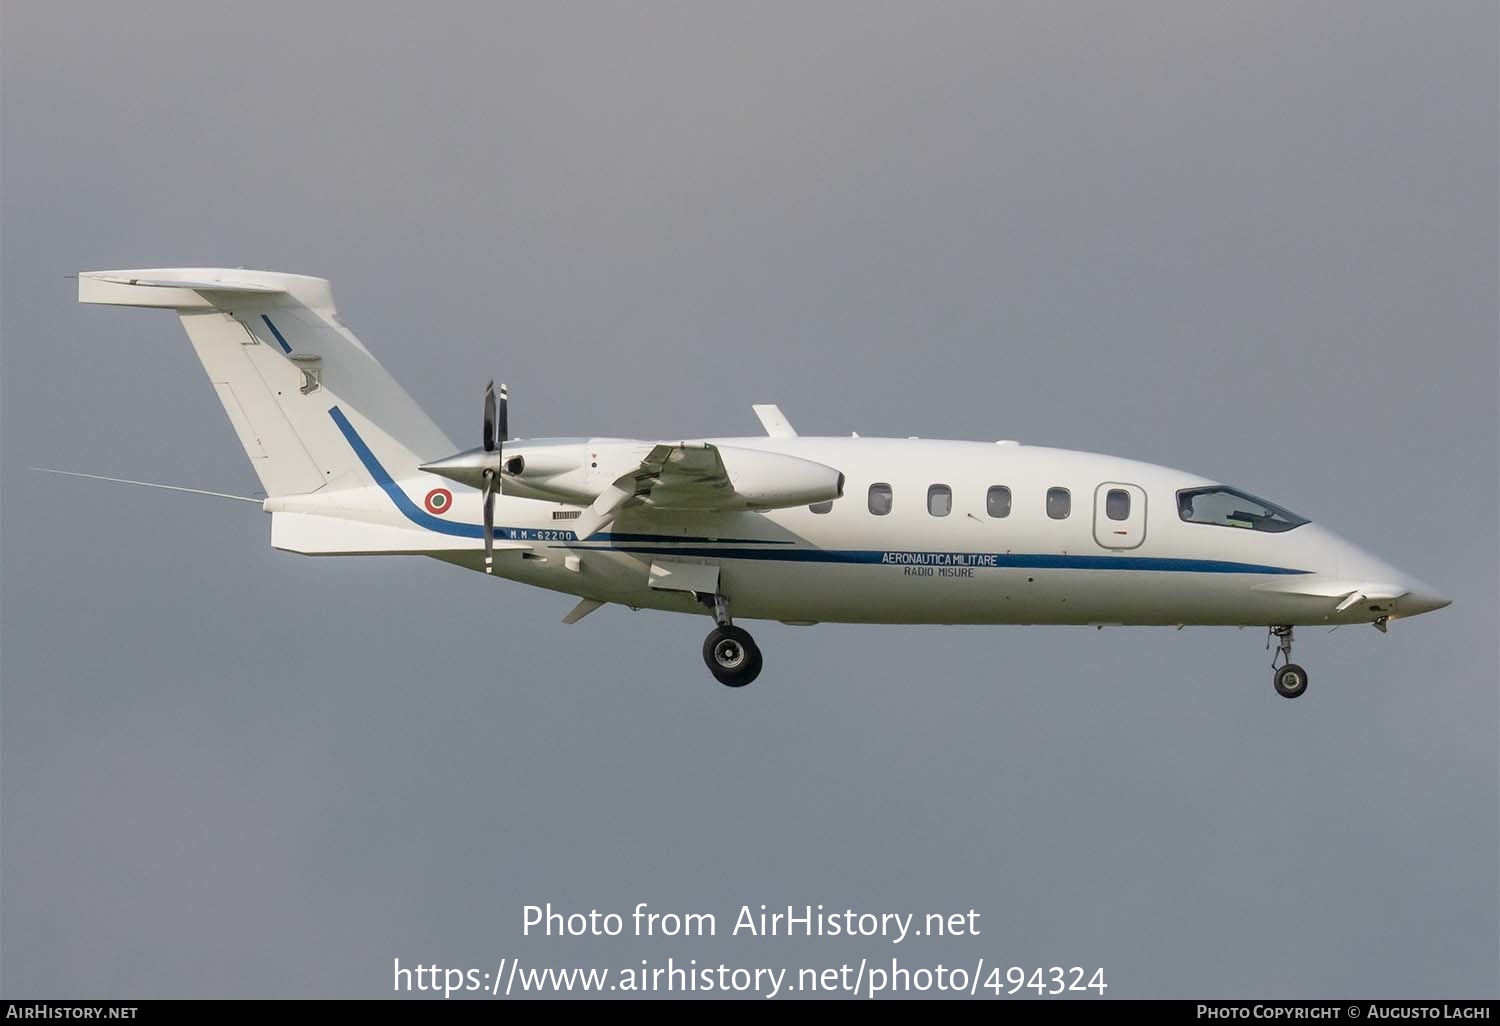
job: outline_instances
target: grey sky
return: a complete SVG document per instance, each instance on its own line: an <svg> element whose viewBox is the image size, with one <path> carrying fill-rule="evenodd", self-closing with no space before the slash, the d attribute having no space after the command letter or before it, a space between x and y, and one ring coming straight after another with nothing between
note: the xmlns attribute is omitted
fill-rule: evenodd
<svg viewBox="0 0 1500 1026"><path fill-rule="evenodd" d="M1103 965L1111 996L1495 996L1500 965L1497 710L1497 15L1494 3L1146 4L305 4L6 2L3 9L3 719L0 988L7 996L385 996L392 962L636 965L642 958L815 968L899 954L906 964ZM1311 693L1293 704L1276 697L1258 631L757 626L767 671L743 693L713 684L697 654L707 621L611 609L564 628L568 599L420 560L309 560L268 550L268 519L252 507L26 473L33 463L242 492L256 483L174 317L76 305L70 273L83 269L197 264L262 267L330 277L346 321L457 441L476 444L483 381L508 380L519 434L753 434L752 402L777 401L802 432L1008 438L1111 452L1230 479L1320 521L1443 589L1455 605L1409 624L1299 636ZM521 905L548 901L569 909L735 912L742 903L982 913L980 938L888 944L837 940L657 942L522 939Z"/></svg>

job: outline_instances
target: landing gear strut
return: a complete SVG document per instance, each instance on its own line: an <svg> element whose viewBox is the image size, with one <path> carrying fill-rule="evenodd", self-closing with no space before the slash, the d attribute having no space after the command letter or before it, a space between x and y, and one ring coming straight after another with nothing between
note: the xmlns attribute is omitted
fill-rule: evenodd
<svg viewBox="0 0 1500 1026"><path fill-rule="evenodd" d="M1269 649L1271 637L1279 639L1279 648L1273 659L1273 684L1278 694L1286 698L1295 698L1300 696L1306 691L1308 684L1308 674L1302 667L1290 661L1293 641L1293 626L1270 626L1267 645ZM1278 662L1283 663L1278 668Z"/></svg>
<svg viewBox="0 0 1500 1026"><path fill-rule="evenodd" d="M704 604L712 606L717 626L708 634L703 646L703 657L710 671L719 682L730 687L742 687L754 681L762 669L763 661L760 650L748 632L733 625L730 619L728 597L718 594L700 597Z"/></svg>

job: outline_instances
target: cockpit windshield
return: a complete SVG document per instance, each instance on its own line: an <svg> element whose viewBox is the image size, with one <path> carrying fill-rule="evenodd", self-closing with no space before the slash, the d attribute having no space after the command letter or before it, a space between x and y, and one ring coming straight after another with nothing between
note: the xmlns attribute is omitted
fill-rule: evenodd
<svg viewBox="0 0 1500 1026"><path fill-rule="evenodd" d="M1177 491L1179 515L1184 522L1209 524L1275 533L1288 531L1307 523L1307 519L1276 505L1242 491L1224 486L1212 486Z"/></svg>

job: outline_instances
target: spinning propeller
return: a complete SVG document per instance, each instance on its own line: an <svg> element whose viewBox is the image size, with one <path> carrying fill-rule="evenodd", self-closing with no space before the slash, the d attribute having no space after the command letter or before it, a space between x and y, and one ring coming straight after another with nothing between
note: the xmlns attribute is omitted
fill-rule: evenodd
<svg viewBox="0 0 1500 1026"><path fill-rule="evenodd" d="M483 470L483 504L485 573L493 573L493 540L494 498L501 486L502 446L508 438L508 390L504 383L500 384L498 404L493 379L485 386L482 445L486 454L493 454L493 460L487 459Z"/></svg>

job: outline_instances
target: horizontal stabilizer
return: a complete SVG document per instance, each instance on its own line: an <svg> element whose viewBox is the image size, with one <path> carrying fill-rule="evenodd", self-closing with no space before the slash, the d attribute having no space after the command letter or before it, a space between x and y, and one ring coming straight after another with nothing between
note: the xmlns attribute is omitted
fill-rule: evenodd
<svg viewBox="0 0 1500 1026"><path fill-rule="evenodd" d="M180 288L203 291L254 293L277 293L284 292L285 288L281 286L244 281L221 281L160 278L147 278L127 277L105 274L93 274L86 276L93 280L115 284L156 288Z"/></svg>
<svg viewBox="0 0 1500 1026"><path fill-rule="evenodd" d="M477 553L477 539L446 535L426 530L359 521L337 516L275 511L272 516L272 548L309 555L418 554L461 551ZM498 538L494 543L496 553L531 550L532 544Z"/></svg>
<svg viewBox="0 0 1500 1026"><path fill-rule="evenodd" d="M314 307L333 306L326 281L298 275L224 268L155 268L151 269L81 272L78 276L78 298L81 303L186 310L210 310L219 308L221 302L235 299L279 302L282 296L295 296Z"/></svg>

